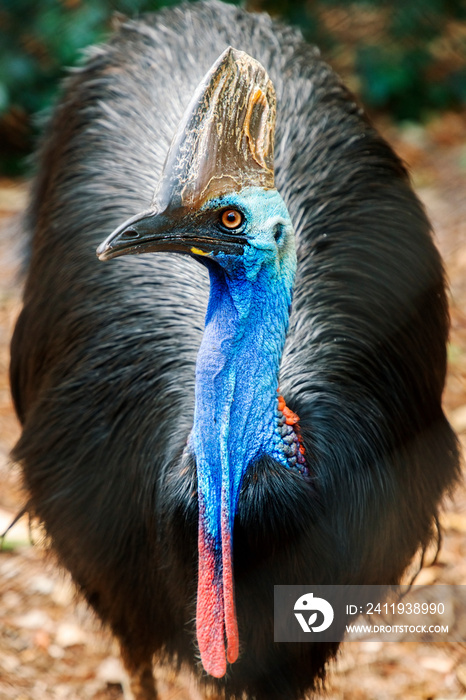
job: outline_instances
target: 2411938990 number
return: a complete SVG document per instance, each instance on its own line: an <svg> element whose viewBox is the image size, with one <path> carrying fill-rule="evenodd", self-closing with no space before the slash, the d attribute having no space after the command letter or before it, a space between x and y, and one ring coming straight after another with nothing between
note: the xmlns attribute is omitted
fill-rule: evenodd
<svg viewBox="0 0 466 700"><path fill-rule="evenodd" d="M371 603L367 603L366 606L365 614L404 614L444 614L445 610L445 606L443 603L425 602L423 603L400 602L396 603L382 603L375 604Z"/></svg>

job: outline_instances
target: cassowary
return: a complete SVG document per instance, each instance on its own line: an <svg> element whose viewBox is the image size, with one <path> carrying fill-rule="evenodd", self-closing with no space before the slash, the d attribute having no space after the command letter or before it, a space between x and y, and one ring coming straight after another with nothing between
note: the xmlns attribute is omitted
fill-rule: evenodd
<svg viewBox="0 0 466 700"><path fill-rule="evenodd" d="M22 309L12 341L11 386L23 432L12 454L23 470L28 512L42 520L54 551L92 607L118 638L137 698L154 698L152 659L190 665L199 678L231 698L294 700L317 686L339 645L273 643L273 587L277 584L395 584L418 549L428 544L441 499L458 475L458 445L440 407L445 375L448 316L443 269L423 209L412 190L402 163L375 130L335 74L295 31L232 6L210 1L164 11L122 25L106 45L92 49L84 66L70 76L40 148L38 173L26 219L31 253Z"/></svg>

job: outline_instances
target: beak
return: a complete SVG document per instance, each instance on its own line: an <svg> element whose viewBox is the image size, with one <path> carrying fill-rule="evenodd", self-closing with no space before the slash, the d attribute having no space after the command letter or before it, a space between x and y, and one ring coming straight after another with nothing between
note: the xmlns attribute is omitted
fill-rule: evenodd
<svg viewBox="0 0 466 700"><path fill-rule="evenodd" d="M103 261L124 255L166 251L190 254L196 256L214 256L221 252L225 254L241 255L247 242L246 237L236 234L230 234L215 228L212 235L213 224L208 219L209 215L203 212L193 212L187 221L186 213L175 210L167 210L160 213L154 209L146 211L131 218L117 228L98 248L96 252L99 259Z"/></svg>

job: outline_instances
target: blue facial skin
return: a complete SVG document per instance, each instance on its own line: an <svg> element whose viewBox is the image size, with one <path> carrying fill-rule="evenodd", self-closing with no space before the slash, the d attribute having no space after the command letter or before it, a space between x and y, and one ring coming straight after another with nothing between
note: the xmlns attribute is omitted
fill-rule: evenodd
<svg viewBox="0 0 466 700"><path fill-rule="evenodd" d="M189 444L196 457L198 476L199 501L206 534L211 536L219 553L221 549L221 518L227 519L231 534L242 478L249 464L261 455L268 454L285 467L289 466L283 451L282 439L277 428L277 395L279 367L288 325L296 258L293 227L285 204L277 191L251 187L208 202L202 209L217 209L234 208L243 213L244 221L238 232L249 240L242 255L208 254L197 259L208 267L210 278L210 296L205 322L205 329L197 360L194 422Z"/></svg>

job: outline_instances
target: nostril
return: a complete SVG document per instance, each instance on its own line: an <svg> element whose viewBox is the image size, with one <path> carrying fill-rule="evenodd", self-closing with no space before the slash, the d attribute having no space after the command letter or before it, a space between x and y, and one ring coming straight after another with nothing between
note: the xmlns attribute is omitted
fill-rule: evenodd
<svg viewBox="0 0 466 700"><path fill-rule="evenodd" d="M130 227L124 231L120 234L121 238L126 238L131 239L138 238L140 234L139 233L136 229Z"/></svg>

